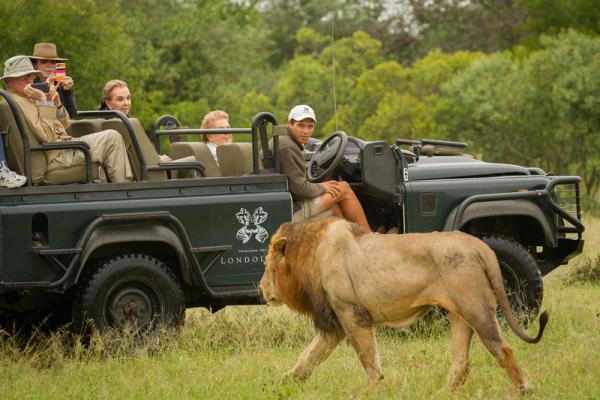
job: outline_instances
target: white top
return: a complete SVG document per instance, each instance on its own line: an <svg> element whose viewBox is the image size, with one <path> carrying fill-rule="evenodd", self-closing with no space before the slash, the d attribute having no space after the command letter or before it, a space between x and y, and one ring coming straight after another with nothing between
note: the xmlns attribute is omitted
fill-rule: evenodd
<svg viewBox="0 0 600 400"><path fill-rule="evenodd" d="M217 145L213 142L210 141L206 142L207 146L209 149L218 167L217 151L216 153Z"/></svg>

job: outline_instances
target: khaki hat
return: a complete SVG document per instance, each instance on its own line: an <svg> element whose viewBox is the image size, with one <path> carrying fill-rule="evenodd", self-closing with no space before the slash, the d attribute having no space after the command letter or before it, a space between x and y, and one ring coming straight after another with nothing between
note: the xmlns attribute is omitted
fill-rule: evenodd
<svg viewBox="0 0 600 400"><path fill-rule="evenodd" d="M0 80L6 78L15 78L34 73L41 77L42 75L41 71L34 69L29 56L19 55L18 56L14 56L5 61L4 66L4 76L0 77Z"/></svg>
<svg viewBox="0 0 600 400"><path fill-rule="evenodd" d="M65 61L69 59L58 57L56 45L52 43L36 43L34 47L33 54L29 57L32 59L45 59L57 61Z"/></svg>

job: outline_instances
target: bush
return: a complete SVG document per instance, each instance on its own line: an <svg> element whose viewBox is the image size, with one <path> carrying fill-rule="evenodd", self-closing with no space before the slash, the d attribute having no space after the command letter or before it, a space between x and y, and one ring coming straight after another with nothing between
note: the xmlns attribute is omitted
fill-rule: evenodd
<svg viewBox="0 0 600 400"><path fill-rule="evenodd" d="M600 254L597 254L593 257L584 257L580 259L578 263L574 270L567 278L566 285L573 285L585 283L600 283Z"/></svg>

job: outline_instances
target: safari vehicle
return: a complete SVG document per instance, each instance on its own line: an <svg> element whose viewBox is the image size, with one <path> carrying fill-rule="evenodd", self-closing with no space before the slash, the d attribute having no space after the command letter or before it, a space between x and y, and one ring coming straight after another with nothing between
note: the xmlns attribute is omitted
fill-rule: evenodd
<svg viewBox="0 0 600 400"><path fill-rule="evenodd" d="M156 121L154 136L183 137L203 133L230 133L250 137L251 141L218 146L218 167L203 142L175 142L168 149L173 159L194 155L198 162L160 164L158 154L139 122L116 111L81 111L70 129L73 137L108 128L117 129L124 138L135 177L132 183L95 183L98 168L90 162L71 171L47 171L43 151L58 147L54 144L39 144L24 122L18 108L7 93L0 90L0 129L5 136L9 166L29 179L25 187L0 192L0 317L26 323L46 316L73 323L75 329L83 329L90 321L99 328L182 324L186 307L206 307L216 311L228 305L261 303L258 288L269 239L281 223L291 220L292 204L286 177L279 172L278 136L286 131L270 113L258 113L250 128L211 130L181 128L176 118L165 116ZM462 154L463 143L398 140L394 145L381 141L363 141L338 131L306 153L308 177L314 182L337 177L349 181L362 203L372 228L397 228L401 233L459 229L481 237L496 251L515 305L535 313L542 300L542 277L582 251L583 242L577 177L554 177L539 169L482 162ZM87 153L85 143L74 140L60 146L74 146ZM273 154L268 151L269 135L275 143Z"/></svg>

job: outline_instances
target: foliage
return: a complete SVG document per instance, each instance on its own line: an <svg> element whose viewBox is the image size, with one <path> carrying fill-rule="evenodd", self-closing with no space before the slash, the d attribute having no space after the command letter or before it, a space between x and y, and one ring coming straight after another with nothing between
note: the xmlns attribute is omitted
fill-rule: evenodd
<svg viewBox="0 0 600 400"><path fill-rule="evenodd" d="M577 266L572 272L566 280L566 284L570 285L581 284L596 283L600 283L600 255L595 255L597 256L592 258L588 257L581 259L583 260L578 260Z"/></svg>
<svg viewBox="0 0 600 400"><path fill-rule="evenodd" d="M106 80L118 78L128 82L133 95L133 115L141 119L148 129L159 115L174 114L185 126L198 127L205 112L221 108L230 114L232 126L247 127L257 111L271 111L284 124L289 110L294 104L308 103L318 112L317 138L340 129L364 139L428 138L466 141L473 153L481 153L486 160L508 162L541 167L555 174L581 174L586 195L593 199L600 189L600 79L596 73L600 66L600 39L584 33L598 33L598 11L593 0L469 0L402 0L397 2L353 0L242 0L118 0L109 4L101 0L72 1L17 0L0 2L1 38L0 56L4 59L16 54L29 54L37 41L57 42L60 54L69 58L66 68L75 81L79 109L97 109L101 90Z"/></svg>
<svg viewBox="0 0 600 400"><path fill-rule="evenodd" d="M446 52L454 52L460 50L483 51L488 52L509 49L520 41L522 33L522 26L526 20L526 13L522 6L515 0L475 0L467 1L445 0L432 0L428 1L414 0L408 0L413 14L413 24L418 32L414 42L410 45L412 57L417 58L424 55L424 51L437 47Z"/></svg>
<svg viewBox="0 0 600 400"><path fill-rule="evenodd" d="M35 43L44 41L57 43L59 55L69 59L67 63L67 73L75 78L78 103L85 109L97 108L100 102L101 91L106 81L115 77L126 77L135 75L134 65L127 61L133 59L133 39L128 36L124 28L125 18L97 1L91 0L83 0L79 2L68 2L57 0L39 1L15 0L0 3L0 37L2 37L2 47L0 51L3 60L17 54L31 54ZM142 81L132 81L132 87L136 87Z"/></svg>
<svg viewBox="0 0 600 400"><path fill-rule="evenodd" d="M526 23L528 33L524 40L524 42L534 46L538 45L540 34L550 34L555 35L570 28L574 28L581 32L589 34L596 34L600 32L600 9L596 0L519 0L529 16Z"/></svg>
<svg viewBox="0 0 600 400"><path fill-rule="evenodd" d="M452 118L446 121L449 125L448 130L471 144L489 160L539 166L556 174L578 174L582 176L586 193L594 197L600 186L600 158L597 153L600 146L600 81L596 73L599 60L600 40L572 31L553 38L547 37L542 39L543 48L530 54L526 61L513 60L509 54L498 54L477 62L453 78L444 88L444 95Z"/></svg>

